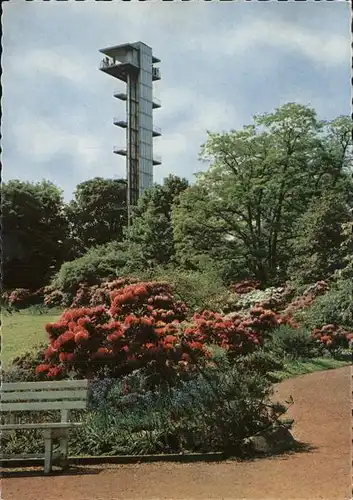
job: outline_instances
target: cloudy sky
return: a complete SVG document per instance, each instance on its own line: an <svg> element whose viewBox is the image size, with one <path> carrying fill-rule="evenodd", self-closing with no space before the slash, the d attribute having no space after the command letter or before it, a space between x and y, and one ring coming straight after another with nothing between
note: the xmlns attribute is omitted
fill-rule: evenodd
<svg viewBox="0 0 353 500"><path fill-rule="evenodd" d="M155 152L163 156L163 164L155 169L155 180L159 182L171 172L193 181L193 173L205 167L198 160L199 149L206 137L206 130L219 131L237 128L251 122L252 116L292 101L313 105L321 119L331 119L338 115L350 113L350 15L348 2L263 2L166 2L53 2L12 0L4 4L3 24L4 28L2 62L4 91L2 133L4 180L15 178L33 181L48 179L60 186L68 200L79 182L96 176L111 177L125 177L125 159L112 153L113 145L125 145L125 133L111 123L114 116L125 117L124 103L112 97L114 90L124 91L124 84L98 70L101 57L100 48L127 42L142 41L153 48L153 53L161 59L162 80L154 84L156 96L162 100L162 108L154 112L154 124L163 128L163 136L155 140Z"/></svg>

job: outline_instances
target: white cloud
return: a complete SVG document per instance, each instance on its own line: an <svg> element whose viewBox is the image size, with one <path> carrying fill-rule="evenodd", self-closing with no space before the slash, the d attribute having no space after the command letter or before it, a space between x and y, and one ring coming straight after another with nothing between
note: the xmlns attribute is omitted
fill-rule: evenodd
<svg viewBox="0 0 353 500"><path fill-rule="evenodd" d="M30 152L32 161L37 162L43 162L50 161L56 156L64 153L76 157L78 163L83 165L85 170L95 169L100 156L101 144L96 135L77 136L62 128L44 121L33 121L28 117L22 119L13 126L13 132L16 146L18 150Z"/></svg>
<svg viewBox="0 0 353 500"><path fill-rule="evenodd" d="M350 48L346 36L335 33L328 34L326 30L321 31L317 30L313 31L296 24L279 20L273 21L258 20L238 26L221 33L211 33L196 35L192 38L190 46L192 50L196 50L204 54L208 54L216 52L220 55L232 56L242 53L247 53L250 58L253 47L268 46L282 48L304 55L316 63L331 67L348 61Z"/></svg>
<svg viewBox="0 0 353 500"><path fill-rule="evenodd" d="M52 49L32 49L7 56L5 51L5 63L6 71L13 73L13 77L19 77L19 75L29 75L36 78L41 79L48 75L60 79L66 80L70 83L80 86L92 85L92 77L95 77L97 73L88 60L74 51L68 52L66 47L56 47Z"/></svg>

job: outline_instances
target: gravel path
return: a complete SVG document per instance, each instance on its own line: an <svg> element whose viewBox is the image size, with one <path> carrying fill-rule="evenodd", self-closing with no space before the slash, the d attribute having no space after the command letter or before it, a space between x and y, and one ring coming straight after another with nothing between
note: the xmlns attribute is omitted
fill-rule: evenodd
<svg viewBox="0 0 353 500"><path fill-rule="evenodd" d="M340 369L318 372L282 382L276 389L276 393L282 401L292 393L295 403L288 413L296 419L292 433L296 439L312 445L313 451L256 460L251 462L196 463L190 464L168 463L128 465L108 465L77 468L75 472L66 475L56 474L50 477L43 477L41 469L24 475L14 472L2 479L2 500L163 500L242 500L290 500L294 499L309 500L346 500L352 498L351 417L351 366Z"/></svg>

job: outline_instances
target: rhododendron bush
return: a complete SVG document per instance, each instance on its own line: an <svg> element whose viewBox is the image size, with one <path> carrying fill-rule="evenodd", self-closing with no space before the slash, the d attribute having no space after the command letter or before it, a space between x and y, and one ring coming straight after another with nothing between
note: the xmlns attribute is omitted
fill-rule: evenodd
<svg viewBox="0 0 353 500"><path fill-rule="evenodd" d="M345 329L336 325L330 324L323 326L320 328L313 329L311 333L314 339L325 348L330 351L334 351L341 348L346 349L348 348L353 339L353 333L348 331Z"/></svg>
<svg viewBox="0 0 353 500"><path fill-rule="evenodd" d="M186 305L174 299L170 285L163 283L139 283L125 286L117 290L113 290L110 295L110 308L103 305L90 308L69 309L64 312L58 322L45 326L49 337L49 344L45 352L45 362L36 368L37 374L52 378L61 378L67 376L72 369L80 376L90 377L96 374L117 376L128 373L137 368L148 367L150 371L168 376L188 368L190 360L189 352L193 352L193 358L205 357L207 353L205 346L192 344L192 339L181 341L180 330L181 322L186 319Z"/></svg>
<svg viewBox="0 0 353 500"><path fill-rule="evenodd" d="M260 307L252 308L247 316L236 315L230 319L216 313L205 311L201 314L196 314L187 322L187 308L183 302L175 300L171 286L167 283L149 282L140 282L112 289L110 293L110 307L104 305L89 307L69 309L64 312L58 322L46 325L46 329L49 336L49 344L44 353L45 362L36 367L36 373L48 378L63 378L73 372L79 376L89 377L96 376L121 376L139 368L144 368L154 375L169 377L192 371L199 362L205 362L209 356L208 345L215 344L225 348L231 356L252 352L262 345L269 331L280 323L279 317L273 312Z"/></svg>
<svg viewBox="0 0 353 500"><path fill-rule="evenodd" d="M248 316L234 315L228 318L216 313L205 311L201 314L196 313L193 317L193 324L185 330L185 334L186 338L191 338L193 342L201 345L205 343L217 345L227 350L230 356L241 354L247 354L262 346L270 331L272 329L279 325L279 318L274 312L258 307L254 307L249 312Z"/></svg>

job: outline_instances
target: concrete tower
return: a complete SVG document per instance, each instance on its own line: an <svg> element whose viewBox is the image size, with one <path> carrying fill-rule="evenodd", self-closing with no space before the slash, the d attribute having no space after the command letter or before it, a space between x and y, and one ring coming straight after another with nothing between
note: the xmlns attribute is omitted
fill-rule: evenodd
<svg viewBox="0 0 353 500"><path fill-rule="evenodd" d="M126 147L114 147L114 153L126 156L128 195L127 193L128 217L130 223L133 208L137 203L138 198L142 195L145 190L153 185L153 165L161 165L161 158L153 155L153 138L161 135L160 129L153 126L153 110L161 107L160 102L154 98L152 89L154 81L160 80L160 70L153 65L161 61L152 55L152 49L140 41L106 48L99 51L106 56L101 62L100 70L126 83L126 92L117 92L113 96L126 102L126 119L114 118L113 124L126 129Z"/></svg>

